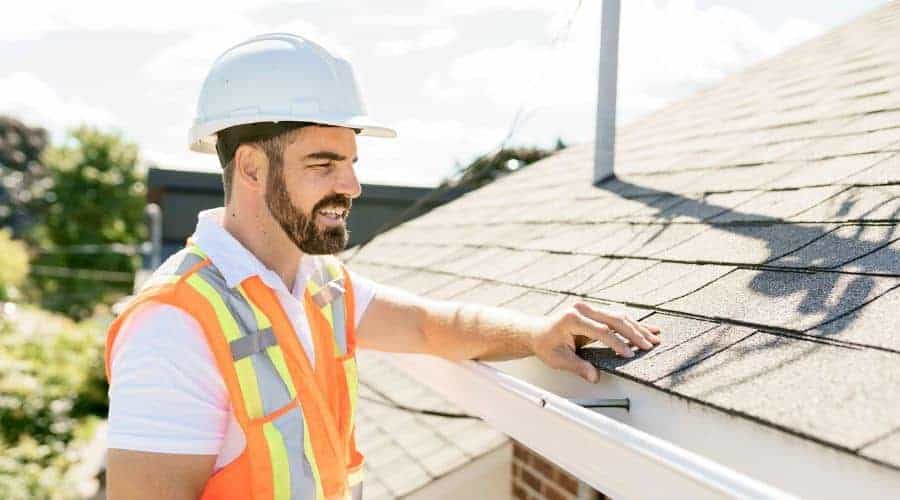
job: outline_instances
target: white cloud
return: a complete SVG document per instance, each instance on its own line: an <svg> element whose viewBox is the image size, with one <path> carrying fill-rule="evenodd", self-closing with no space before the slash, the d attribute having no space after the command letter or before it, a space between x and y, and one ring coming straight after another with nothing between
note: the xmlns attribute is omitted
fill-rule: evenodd
<svg viewBox="0 0 900 500"><path fill-rule="evenodd" d="M199 88L214 60L228 48L252 37L263 33L282 32L293 33L307 37L343 57L352 57L352 49L332 35L326 34L317 26L301 20L295 20L288 23L275 26L268 26L242 19L234 23L193 32L189 37L176 44L164 49L149 61L142 70L149 77L158 81L183 82L191 82Z"/></svg>
<svg viewBox="0 0 900 500"><path fill-rule="evenodd" d="M631 0L622 7L620 37L619 96L620 117L628 120L715 81L753 62L778 52L819 32L821 28L807 21L790 21L774 32L763 29L754 19L739 11L723 7L698 9L693 1L676 0L660 5L650 0ZM482 49L462 56L452 63L447 73L451 83L431 84L432 90L464 83L467 89L480 89L495 103L512 108L581 104L591 110L596 97L599 38L600 2L584 2L569 31L555 46L520 40L499 48ZM567 14L558 13L547 24L546 37L551 41L566 24Z"/></svg>
<svg viewBox="0 0 900 500"><path fill-rule="evenodd" d="M384 56L400 56L411 52L443 47L453 42L457 37L457 32L451 28L445 27L431 30L423 33L415 40L394 40L379 42L376 46L374 54Z"/></svg>
<svg viewBox="0 0 900 500"><path fill-rule="evenodd" d="M210 27L225 26L245 18L250 12L278 2L275 0L261 0L254 2L223 2L215 0L158 0L151 2L123 2L113 3L103 0L83 0L75 2L63 2L48 0L33 0L17 3L14 8L4 9L0 22L0 40L35 39L51 31L74 30L101 31L105 30L155 32L179 32Z"/></svg>
<svg viewBox="0 0 900 500"><path fill-rule="evenodd" d="M63 137L67 129L84 123L97 126L114 126L118 122L111 112L101 107L93 105L73 96L63 96L32 73L16 72L0 79L0 113L17 117L31 126L40 126L46 128L57 138Z"/></svg>
<svg viewBox="0 0 900 500"><path fill-rule="evenodd" d="M408 119L395 124L399 136L395 139L385 139L360 137L358 143L360 159L358 173L363 182L378 183L396 183L403 178L403 184L420 185L435 185L452 172L454 160L465 163L477 155L485 153L500 144L507 130L498 127L482 126L473 126L457 120L449 119L430 120Z"/></svg>

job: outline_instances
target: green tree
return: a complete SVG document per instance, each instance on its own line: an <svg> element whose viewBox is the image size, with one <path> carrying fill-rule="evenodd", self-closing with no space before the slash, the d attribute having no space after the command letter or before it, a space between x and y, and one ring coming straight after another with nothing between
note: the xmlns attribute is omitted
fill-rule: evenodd
<svg viewBox="0 0 900 500"><path fill-rule="evenodd" d="M49 148L43 157L52 181L45 206L41 207L40 220L32 232L32 239L38 247L37 255L32 264L31 280L37 299L43 307L80 319L91 315L97 304L109 303L131 290L131 278L140 265L140 256L127 250L135 247L146 239L143 212L145 201L145 173L138 165L138 149L119 135L81 126L71 132L64 145Z"/></svg>
<svg viewBox="0 0 900 500"><path fill-rule="evenodd" d="M11 117L0 116L0 227L11 228L15 237L22 237L33 220L31 208L34 204L41 201L46 194L50 180L40 158L48 143L47 132L41 128L32 128Z"/></svg>

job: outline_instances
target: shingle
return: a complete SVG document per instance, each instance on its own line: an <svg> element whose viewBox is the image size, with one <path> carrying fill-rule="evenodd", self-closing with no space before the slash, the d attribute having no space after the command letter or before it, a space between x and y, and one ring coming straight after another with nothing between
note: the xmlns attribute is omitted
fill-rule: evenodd
<svg viewBox="0 0 900 500"><path fill-rule="evenodd" d="M860 454L882 462L890 464L900 468L900 429L887 436L860 450Z"/></svg>
<svg viewBox="0 0 900 500"><path fill-rule="evenodd" d="M775 191L763 192L744 203L740 204L733 210L708 220L711 222L720 223L738 221L762 221L783 220L816 205L833 196L845 188L838 186L828 186L785 191Z"/></svg>
<svg viewBox="0 0 900 500"><path fill-rule="evenodd" d="M679 192L688 192L699 193L715 191L726 191L749 190L757 188L778 177L782 177L791 171L806 164L800 163L774 163L772 164L715 169L703 172L689 184L683 186Z"/></svg>
<svg viewBox="0 0 900 500"><path fill-rule="evenodd" d="M548 313L562 301L564 297L556 294L532 291L525 294L505 304L504 307L529 314L538 315L544 315Z"/></svg>
<svg viewBox="0 0 900 500"><path fill-rule="evenodd" d="M652 305L657 305L691 293L704 286L716 280L735 269L733 266L699 265L663 262L632 278L613 286L596 292L598 298Z"/></svg>
<svg viewBox="0 0 900 500"><path fill-rule="evenodd" d="M544 254L543 256L517 271L511 272L498 278L503 281L523 286L539 287L546 283L571 273L589 262L597 259L597 257L586 255L556 254Z"/></svg>
<svg viewBox="0 0 900 500"><path fill-rule="evenodd" d="M366 479L364 487L366 500L393 500L396 498L380 481L376 482L369 479Z"/></svg>
<svg viewBox="0 0 900 500"><path fill-rule="evenodd" d="M878 153L837 157L813 161L800 168L794 170L788 174L770 181L765 187L770 188L790 188L816 185L820 186L841 183L851 183L847 178L854 174L862 171L886 159L890 154Z"/></svg>
<svg viewBox="0 0 900 500"><path fill-rule="evenodd" d="M474 303L495 306L500 306L521 296L528 292L528 289L507 285L500 283L484 282L474 288L465 291L454 297L454 300L470 303Z"/></svg>
<svg viewBox="0 0 900 500"><path fill-rule="evenodd" d="M443 272L462 276L466 276L469 269L480 261L495 257L506 252L504 249L493 247L489 248L469 247L457 247L454 253L451 253L446 257L429 265L424 265L421 267L426 267Z"/></svg>
<svg viewBox="0 0 900 500"><path fill-rule="evenodd" d="M758 192L747 191L739 192L716 194L694 197L683 197L684 201L662 212L659 217L660 221L677 222L694 222L706 220L722 214L757 196Z"/></svg>
<svg viewBox="0 0 900 500"><path fill-rule="evenodd" d="M462 451L454 447L447 446L438 452L427 457L422 460L422 464L432 477L440 477L470 460Z"/></svg>
<svg viewBox="0 0 900 500"><path fill-rule="evenodd" d="M396 268L396 267L373 264L360 261L358 262L354 260L347 265L352 271L356 272L365 277L378 282L390 283L392 280L400 278L411 273L409 269Z"/></svg>
<svg viewBox="0 0 900 500"><path fill-rule="evenodd" d="M658 262L644 259L615 259L611 260L605 260L586 266L586 271L593 271L590 278L569 291L580 294L594 295L604 289L641 274L659 263ZM552 289L555 285L551 284L547 286Z"/></svg>
<svg viewBox="0 0 900 500"><path fill-rule="evenodd" d="M789 429L849 448L855 448L900 426L900 369L900 359L897 354L870 350L857 350L771 335L759 332L718 354L660 381L658 385L674 392L698 399L719 407L744 413Z"/></svg>
<svg viewBox="0 0 900 500"><path fill-rule="evenodd" d="M697 171L669 172L657 175L632 176L624 175L613 178L601 184L601 188L622 196L651 195L655 193L691 191L694 183L700 179L708 176L707 172Z"/></svg>
<svg viewBox="0 0 900 500"><path fill-rule="evenodd" d="M521 249L553 251L558 252L572 252L599 242L603 241L626 225L608 224L573 224L559 223L546 226L553 228L544 236L533 240L521 245Z"/></svg>
<svg viewBox="0 0 900 500"><path fill-rule="evenodd" d="M770 265L799 268L831 268L839 266L885 246L894 239L900 238L900 227L884 225L846 225L840 227L808 245L783 257L770 262Z"/></svg>
<svg viewBox="0 0 900 500"><path fill-rule="evenodd" d="M573 307L575 303L582 302L593 308L602 310L620 312L625 314L635 320L641 321L653 313L652 310L600 301L592 299L575 296L567 295L563 301L553 308L549 314L554 314Z"/></svg>
<svg viewBox="0 0 900 500"><path fill-rule="evenodd" d="M665 305L666 309L713 318L738 320L766 326L803 330L817 326L829 320L851 311L896 285L896 279L890 278L849 275L831 272L808 273L772 271L759 271L739 269L696 292Z"/></svg>
<svg viewBox="0 0 900 500"><path fill-rule="evenodd" d="M797 215L793 219L797 221L863 221L886 220L900 220L900 186L875 186L871 187L860 187L848 189Z"/></svg>
<svg viewBox="0 0 900 500"><path fill-rule="evenodd" d="M900 140L900 128L892 128L846 136L835 137L818 141L800 153L803 159L825 158L866 153L879 153L887 151L896 151L896 145ZM800 159L793 155L788 157Z"/></svg>
<svg viewBox="0 0 900 500"><path fill-rule="evenodd" d="M491 252L487 258L478 259L463 268L456 267L455 273L469 277L506 281L509 276L521 270L530 268L533 264L544 257L547 253L536 251L503 249L497 252Z"/></svg>
<svg viewBox="0 0 900 500"><path fill-rule="evenodd" d="M379 471L379 478L386 487L396 496L401 497L430 482L431 478L422 465L408 457L401 457Z"/></svg>
<svg viewBox="0 0 900 500"><path fill-rule="evenodd" d="M686 242L655 255L660 258L697 262L761 264L791 252L825 235L832 227L828 225L800 224L730 224L712 226Z"/></svg>
<svg viewBox="0 0 900 500"><path fill-rule="evenodd" d="M854 272L859 272L883 274L895 276L900 276L900 241L895 241L879 250L846 264L840 268L841 271ZM891 234L891 238L895 238L900 237L900 229L896 226L889 226L888 230Z"/></svg>
<svg viewBox="0 0 900 500"><path fill-rule="evenodd" d="M808 334L830 339L900 351L900 330L896 329L898 311L900 311L900 288L895 288L853 312L807 332ZM894 283L900 287L900 278Z"/></svg>
<svg viewBox="0 0 900 500"><path fill-rule="evenodd" d="M895 154L884 161L846 179L846 182L865 184L869 184L900 183L900 155Z"/></svg>
<svg viewBox="0 0 900 500"><path fill-rule="evenodd" d="M467 455L476 457L488 452L496 448L507 441L506 436L500 432L487 425L483 425L479 428L457 436L454 444L464 451Z"/></svg>
<svg viewBox="0 0 900 500"><path fill-rule="evenodd" d="M427 296L434 299L446 300L451 299L456 299L462 294L482 284L482 280L466 278L462 279L458 278L454 281L452 281L446 285L433 290L428 293Z"/></svg>
<svg viewBox="0 0 900 500"><path fill-rule="evenodd" d="M685 319L673 324L672 318L654 314L643 322L662 327L661 343L648 351L637 350L634 358L623 358L612 354L609 349L597 348L588 348L580 350L580 355L596 366L605 370L623 374L648 382L652 382L697 363L731 346L752 334L754 330L744 327L739 327Z"/></svg>
<svg viewBox="0 0 900 500"><path fill-rule="evenodd" d="M460 278L452 275L419 270L415 270L409 272L401 277L389 280L384 280L383 283L387 285L401 288L417 294L426 294L430 291L440 288Z"/></svg>
<svg viewBox="0 0 900 500"><path fill-rule="evenodd" d="M664 255L665 251L689 240L710 228L702 224L666 224L664 225L649 225L644 231L641 238L635 240L632 244L619 249L619 255L639 257L658 257Z"/></svg>

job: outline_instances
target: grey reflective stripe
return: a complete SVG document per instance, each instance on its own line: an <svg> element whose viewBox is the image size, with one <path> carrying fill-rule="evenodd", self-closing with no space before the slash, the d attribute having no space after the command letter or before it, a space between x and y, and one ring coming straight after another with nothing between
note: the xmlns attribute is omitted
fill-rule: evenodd
<svg viewBox="0 0 900 500"><path fill-rule="evenodd" d="M273 420L273 424L282 435L288 458L290 474L291 499L316 499L316 484L311 465L307 459L304 449L304 422L301 407L297 407Z"/></svg>
<svg viewBox="0 0 900 500"><path fill-rule="evenodd" d="M346 320L346 311L344 301L344 295L342 294L335 299L332 303L333 332L335 340L341 354L347 353L345 324Z"/></svg>
<svg viewBox="0 0 900 500"><path fill-rule="evenodd" d="M271 328L267 328L235 340L230 343L230 347L233 359L235 361L263 351L269 347L277 344L277 341Z"/></svg>
<svg viewBox="0 0 900 500"><path fill-rule="evenodd" d="M249 357L256 373L256 381L262 402L264 415L270 414L283 407L292 401L286 382L281 377L271 360L264 350L260 349L248 356L234 357L235 363L244 358ZM244 340L260 334L252 307L237 289L229 289L223 276L212 264L199 270L197 274L210 284L223 299L231 314L237 321L241 335L234 343L244 341L252 343L254 340ZM276 341L271 345L277 345Z"/></svg>
<svg viewBox="0 0 900 500"><path fill-rule="evenodd" d="M363 496L363 483L361 482L353 486L351 490L352 500L362 500Z"/></svg>
<svg viewBox="0 0 900 500"><path fill-rule="evenodd" d="M195 254L185 250L185 256L184 260L180 263L175 273L175 274L179 275L183 275L188 271L194 266L198 264L205 259Z"/></svg>

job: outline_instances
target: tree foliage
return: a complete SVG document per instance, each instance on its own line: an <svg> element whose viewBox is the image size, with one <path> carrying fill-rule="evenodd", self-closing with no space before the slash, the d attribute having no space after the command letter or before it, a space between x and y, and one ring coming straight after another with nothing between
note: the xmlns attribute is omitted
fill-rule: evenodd
<svg viewBox="0 0 900 500"><path fill-rule="evenodd" d="M139 256L113 252L112 244L137 245L146 239L143 212L145 201L145 174L138 166L138 151L136 145L124 141L119 135L85 127L73 130L64 145L49 148L43 156L51 181L46 203L40 208L39 219L30 236L39 248L39 255L33 263L32 282L37 293L35 297L45 308L64 313L74 318L84 318L91 314L95 304L109 302L131 290L131 283L127 276L132 275L140 265ZM90 274L72 275L74 270L93 270L126 274L118 276L118 281L108 281Z"/></svg>
<svg viewBox="0 0 900 500"><path fill-rule="evenodd" d="M48 143L47 131L41 128L32 128L13 118L0 116L0 227L11 228L15 237L22 237L33 220L31 206L42 201L47 192L51 180L47 174L47 170L41 162L41 156Z"/></svg>
<svg viewBox="0 0 900 500"><path fill-rule="evenodd" d="M78 325L65 317L30 307L17 307L8 303L0 307L0 499L76 498L74 479L69 473L81 457L79 449L92 436L94 423L107 413L106 390L102 355L104 343L101 333L111 318L98 316Z"/></svg>

